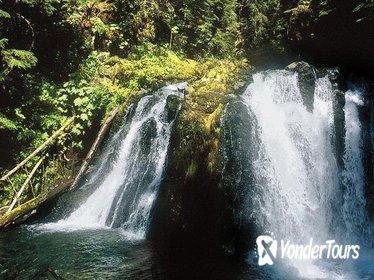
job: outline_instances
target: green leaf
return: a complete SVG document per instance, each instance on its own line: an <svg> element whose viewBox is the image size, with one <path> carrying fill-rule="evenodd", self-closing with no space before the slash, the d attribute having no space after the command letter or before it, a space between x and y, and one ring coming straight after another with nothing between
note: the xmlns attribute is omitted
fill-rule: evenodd
<svg viewBox="0 0 374 280"><path fill-rule="evenodd" d="M3 129L13 131L17 129L16 123L11 120L0 114L0 129Z"/></svg>
<svg viewBox="0 0 374 280"><path fill-rule="evenodd" d="M86 113L82 113L80 116L80 117L82 121L87 121L88 119L88 115Z"/></svg>
<svg viewBox="0 0 374 280"><path fill-rule="evenodd" d="M6 38L1 38L0 41L0 48L5 48L6 44L7 46L8 40L7 38Z"/></svg>
<svg viewBox="0 0 374 280"><path fill-rule="evenodd" d="M364 7L364 3L362 3L358 5L353 9L353 12L357 12L363 8Z"/></svg>
<svg viewBox="0 0 374 280"><path fill-rule="evenodd" d="M10 14L7 12L1 9L0 10L0 18L11 18Z"/></svg>
<svg viewBox="0 0 374 280"><path fill-rule="evenodd" d="M29 68L33 66L37 63L37 59L32 52L26 50L12 49L7 49L2 51L3 59L10 70L14 68L25 69Z"/></svg>
<svg viewBox="0 0 374 280"><path fill-rule="evenodd" d="M78 136L81 134L81 130L80 130L74 126L71 131L72 133Z"/></svg>
<svg viewBox="0 0 374 280"><path fill-rule="evenodd" d="M319 12L319 17L325 16L329 14L331 11L332 10L326 11L328 10L323 10Z"/></svg>
<svg viewBox="0 0 374 280"><path fill-rule="evenodd" d="M68 98L67 94L64 94L58 97L59 101L67 101L68 99Z"/></svg>
<svg viewBox="0 0 374 280"><path fill-rule="evenodd" d="M82 98L79 97L74 100L74 105L78 107L82 105L83 103L83 102Z"/></svg>
<svg viewBox="0 0 374 280"><path fill-rule="evenodd" d="M27 119L26 118L23 113L22 113L20 108L16 108L15 111L16 116L20 119L23 120Z"/></svg>

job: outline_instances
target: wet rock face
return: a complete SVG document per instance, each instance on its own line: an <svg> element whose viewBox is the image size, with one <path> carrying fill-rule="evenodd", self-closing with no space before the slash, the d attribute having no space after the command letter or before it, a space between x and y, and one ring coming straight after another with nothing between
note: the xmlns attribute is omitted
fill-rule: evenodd
<svg viewBox="0 0 374 280"><path fill-rule="evenodd" d="M344 168L343 160L344 150L345 124L345 117L343 109L345 104L345 95L344 93L347 89L345 82L342 78L339 68L317 68L316 71L317 78L329 77L328 78L332 84L332 88L334 92L333 108L334 114L334 134L333 145L335 148L335 153L338 165L341 170Z"/></svg>
<svg viewBox="0 0 374 280"><path fill-rule="evenodd" d="M302 95L303 101L305 105L309 111L312 111L313 107L314 99L314 94L316 75L315 71L313 67L307 63L302 61L300 62L296 62L292 63L286 67L286 70L299 73L298 74L298 79L299 85Z"/></svg>
<svg viewBox="0 0 374 280"><path fill-rule="evenodd" d="M142 130L142 137L139 139L141 148L144 155L147 155L150 151L153 141L157 135L157 122L152 118L145 121L140 129Z"/></svg>
<svg viewBox="0 0 374 280"><path fill-rule="evenodd" d="M168 247L173 246L187 249L202 248L207 251L211 251L213 255L221 254L225 252L226 245L232 237L233 224L231 203L227 195L227 191L222 184L221 168L211 164L212 160L211 156L216 147L214 143L219 141L215 138L216 142L209 141L215 134L208 127L204 125L209 116L202 114L198 109L192 110L185 102L186 107L178 115L168 149L168 159L164 179L160 187L157 201L154 208L151 226L148 237ZM219 127L214 126L213 131L219 130Z"/></svg>
<svg viewBox="0 0 374 280"><path fill-rule="evenodd" d="M167 117L167 121L170 122L175 119L176 115L178 112L181 102L181 98L175 95L172 95L168 96L166 101Z"/></svg>
<svg viewBox="0 0 374 280"><path fill-rule="evenodd" d="M241 203L245 194L243 191L243 186L251 183L253 180L247 171L251 167L250 164L252 157L255 153L257 141L253 138L256 138L255 132L256 126L254 117L248 109L242 102L238 100L228 104L222 118L221 150L223 165L223 180L226 185L232 185L232 192L235 193L235 199L238 204L242 204Z"/></svg>
<svg viewBox="0 0 374 280"><path fill-rule="evenodd" d="M319 68L315 69L307 63L302 61L300 62L294 62L287 66L286 70L298 73L298 82L304 104L310 112L313 110L314 97L315 83L317 78L322 78L327 76L333 87L335 93L334 104L334 114L335 136L333 139L337 157L337 161L339 168L343 169L344 140L345 129L344 126L344 112L343 110L345 102L344 93L347 89L346 82L342 77L339 68Z"/></svg>
<svg viewBox="0 0 374 280"><path fill-rule="evenodd" d="M239 97L232 95L230 101L220 115L220 127L219 148L220 162L214 170L209 169L209 157L210 151L202 146L206 138L197 138L200 133L192 134L185 138L186 130L193 130L199 132L199 128L183 118L184 111L178 118L169 148L168 162L164 178L153 214L153 221L149 234L150 239L165 241L166 247L170 245L195 248L201 244L205 250L211 250L219 254L239 255L246 254L253 244L251 236L256 234L252 220L244 219L243 204L246 209L250 209L251 205L246 205L248 200L247 185L253 183L253 174L247 172L251 161L257 157L256 144L256 122L246 106L241 102ZM182 157L186 142L193 142L194 151L192 158L188 159ZM193 173L189 172L191 164L191 160L197 165ZM189 137L194 134L196 137Z"/></svg>
<svg viewBox="0 0 374 280"><path fill-rule="evenodd" d="M223 180L223 185L229 195L230 208L233 212L233 218L235 222L235 229L231 244L232 250L238 254L245 254L253 247L257 233L254 221L249 213L252 211L251 198L251 192L255 190L256 181L252 163L258 159L259 154L258 152L260 143L258 133L259 133L256 118L246 105L239 100L228 103L222 117L221 150L223 166L222 172Z"/></svg>

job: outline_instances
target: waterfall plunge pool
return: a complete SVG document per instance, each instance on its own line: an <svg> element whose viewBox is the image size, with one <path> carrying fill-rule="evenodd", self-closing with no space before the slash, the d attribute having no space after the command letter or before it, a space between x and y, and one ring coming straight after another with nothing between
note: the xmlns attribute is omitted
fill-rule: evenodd
<svg viewBox="0 0 374 280"><path fill-rule="evenodd" d="M197 248L193 250L178 247L178 245L168 244L167 246L144 240L132 241L127 240L120 229L97 229L87 230L46 232L35 229L35 227L26 225L4 232L0 232L0 279L53 279L50 270L54 272L63 279L251 279L260 277L260 272L250 268L246 263L228 258L216 256L203 248Z"/></svg>
<svg viewBox="0 0 374 280"><path fill-rule="evenodd" d="M366 248L360 249L360 256L357 260L321 262L313 266L307 265L301 261L295 266L285 262L277 262L272 266L259 267L257 263L257 258L252 251L249 255L247 264L239 260L215 255L203 248L181 248L172 244L166 245L144 240L132 241L127 240L120 229L100 229L90 230L47 232L41 231L29 226L22 226L0 234L0 279L53 279L50 270L54 272L63 279L224 279L299 279L302 272L302 279L371 279L374 274L374 250Z"/></svg>

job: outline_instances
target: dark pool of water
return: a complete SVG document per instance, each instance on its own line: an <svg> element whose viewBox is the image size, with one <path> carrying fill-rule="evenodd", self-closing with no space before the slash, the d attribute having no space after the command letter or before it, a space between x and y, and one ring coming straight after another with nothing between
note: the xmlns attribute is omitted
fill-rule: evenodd
<svg viewBox="0 0 374 280"><path fill-rule="evenodd" d="M256 279L363 279L374 280L374 252L372 248L362 249L359 260L332 262L321 261L310 266L310 263L292 264L278 263L268 267L258 267L256 258L247 262L218 254L202 244L194 247L190 242L185 246L183 241L178 243L170 241L165 244L148 241L128 241L120 230L108 229L75 231L69 232L41 232L29 226L22 226L5 232L0 232L0 279L136 279L164 279L168 280L189 279L239 280Z"/></svg>
<svg viewBox="0 0 374 280"><path fill-rule="evenodd" d="M64 232L54 232L44 233L33 230L26 225L9 231L0 233L0 279L56 279L56 275L65 279L251 279L260 277L255 272L250 270L246 264L239 260L211 255L203 248L189 248L193 250L180 249L172 246L165 247L150 241L137 241L131 242L125 239L119 230L99 230Z"/></svg>

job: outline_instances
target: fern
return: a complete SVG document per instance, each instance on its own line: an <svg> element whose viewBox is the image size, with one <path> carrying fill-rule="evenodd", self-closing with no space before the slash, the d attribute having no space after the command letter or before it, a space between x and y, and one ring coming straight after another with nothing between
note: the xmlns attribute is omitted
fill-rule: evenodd
<svg viewBox="0 0 374 280"><path fill-rule="evenodd" d="M10 18L11 17L9 13L5 11L0 9L0 18Z"/></svg>
<svg viewBox="0 0 374 280"><path fill-rule="evenodd" d="M6 38L1 38L0 41L0 49L4 49L8 42L8 39Z"/></svg>
<svg viewBox="0 0 374 280"><path fill-rule="evenodd" d="M4 129L7 130L13 131L17 129L17 127L16 125L13 121L8 119L1 114L0 115L0 130Z"/></svg>
<svg viewBox="0 0 374 280"><path fill-rule="evenodd" d="M6 67L9 71L13 69L14 68L25 69L29 68L33 66L37 63L37 59L32 52L24 50L14 49L6 49L1 52L1 53L3 57L3 60L6 65Z"/></svg>

